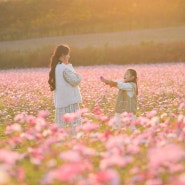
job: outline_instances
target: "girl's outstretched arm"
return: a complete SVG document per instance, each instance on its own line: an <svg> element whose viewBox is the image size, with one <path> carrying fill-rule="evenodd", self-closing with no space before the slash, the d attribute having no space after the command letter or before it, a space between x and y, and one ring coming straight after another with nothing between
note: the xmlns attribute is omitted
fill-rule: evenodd
<svg viewBox="0 0 185 185"><path fill-rule="evenodd" d="M111 87L113 87L117 86L117 82L115 82L111 80L105 79L105 78L101 76L100 79L100 80Z"/></svg>

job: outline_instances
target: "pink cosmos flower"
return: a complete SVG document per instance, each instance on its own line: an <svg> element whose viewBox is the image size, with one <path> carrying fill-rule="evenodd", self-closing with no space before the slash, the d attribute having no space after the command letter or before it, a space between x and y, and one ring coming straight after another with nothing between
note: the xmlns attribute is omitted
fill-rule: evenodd
<svg viewBox="0 0 185 185"><path fill-rule="evenodd" d="M25 172L24 168L20 167L19 166L16 170L16 174L17 172L16 177L19 181L23 181L25 178Z"/></svg>
<svg viewBox="0 0 185 185"><path fill-rule="evenodd" d="M120 185L120 177L117 171L112 169L107 169L102 171L101 171L95 174L95 179L96 177L97 182L102 184L107 183L111 185Z"/></svg>
<svg viewBox="0 0 185 185"><path fill-rule="evenodd" d="M150 119L155 116L156 116L157 112L158 111L154 110L150 112L148 112L146 113L146 117Z"/></svg>
<svg viewBox="0 0 185 185"><path fill-rule="evenodd" d="M139 146L134 144L129 144L131 145L127 145L127 152L131 154L135 154L139 152L140 151L140 147Z"/></svg>
<svg viewBox="0 0 185 185"><path fill-rule="evenodd" d="M44 159L45 157L46 152L43 148L42 150L42 147L38 148L33 148L29 147L28 150L30 156L30 160L33 164L38 165L40 165Z"/></svg>
<svg viewBox="0 0 185 185"><path fill-rule="evenodd" d="M169 173L171 174L179 172L184 171L185 168L184 168L183 164L178 164L180 163L175 164L167 161L166 162L165 161L163 165L168 168Z"/></svg>
<svg viewBox="0 0 185 185"><path fill-rule="evenodd" d="M103 136L106 140L107 139L112 135L112 132L108 130L105 130L104 134L103 132Z"/></svg>
<svg viewBox="0 0 185 185"><path fill-rule="evenodd" d="M48 178L55 179L61 182L69 183L73 182L73 181L77 175L78 175L86 170L86 166L82 163L75 163L71 164L65 164L56 169L50 171L48 175Z"/></svg>
<svg viewBox="0 0 185 185"><path fill-rule="evenodd" d="M5 134L12 134L14 132L22 132L22 127L18 124L15 123L15 124L10 125L6 127L6 129Z"/></svg>
<svg viewBox="0 0 185 185"><path fill-rule="evenodd" d="M33 127L36 123L36 117L31 115L29 115L26 117L26 121L29 127Z"/></svg>
<svg viewBox="0 0 185 185"><path fill-rule="evenodd" d="M115 125L117 120L116 117L114 117L110 119L108 123L109 126L114 126Z"/></svg>
<svg viewBox="0 0 185 185"><path fill-rule="evenodd" d="M26 132L22 132L20 135L21 138L26 138L28 140L32 141L36 139L36 134L34 130L32 129L27 130Z"/></svg>
<svg viewBox="0 0 185 185"><path fill-rule="evenodd" d="M102 115L103 114L103 110L97 105L93 108L93 113L96 115Z"/></svg>
<svg viewBox="0 0 185 185"><path fill-rule="evenodd" d="M106 143L106 147L108 150L112 150L111 149L116 147L117 148L121 148L119 149L123 148L124 143L127 142L128 142L129 138L126 139L126 137L122 135L119 135L115 136L110 136L107 142Z"/></svg>
<svg viewBox="0 0 185 185"><path fill-rule="evenodd" d="M5 141L13 148L17 145L24 143L23 142L22 138L19 136L14 136L10 138Z"/></svg>
<svg viewBox="0 0 185 185"><path fill-rule="evenodd" d="M153 168L154 170L160 166L161 165L165 164L165 162L175 163L185 158L185 152L181 146L173 144L168 144L168 145L157 147L149 149L148 153L149 161L149 168Z"/></svg>
<svg viewBox="0 0 185 185"><path fill-rule="evenodd" d="M111 156L103 159L100 161L100 169L104 169L102 170L106 169L111 166L115 166L114 165L119 167L123 167L132 162L133 161L133 157L130 156L124 157L120 155L115 154Z"/></svg>
<svg viewBox="0 0 185 185"><path fill-rule="evenodd" d="M181 103L178 108L178 110L182 110L185 109L185 103Z"/></svg>
<svg viewBox="0 0 185 185"><path fill-rule="evenodd" d="M76 144L73 148L73 149L78 151L81 155L86 156L93 156L97 154L97 151L93 148L88 147L83 144L77 143L79 144Z"/></svg>
<svg viewBox="0 0 185 185"><path fill-rule="evenodd" d="M37 132L39 132L43 130L47 125L48 123L45 121L46 120L40 117L38 117L37 116L36 121L35 127L34 127Z"/></svg>
<svg viewBox="0 0 185 185"><path fill-rule="evenodd" d="M185 183L185 173L184 173L182 174L181 174L176 177L171 177L169 181L169 185L184 185Z"/></svg>
<svg viewBox="0 0 185 185"><path fill-rule="evenodd" d="M163 185L163 183L161 179L157 178L155 179L153 179L147 180L145 184L148 185Z"/></svg>
<svg viewBox="0 0 185 185"><path fill-rule="evenodd" d="M45 118L49 115L49 111L45 110L41 110L41 112L40 110L37 116L38 117Z"/></svg>
<svg viewBox="0 0 185 185"><path fill-rule="evenodd" d="M86 132L89 132L97 130L99 127L99 125L95 123L91 123L89 122L87 123L82 125L77 128L77 130L82 130Z"/></svg>
<svg viewBox="0 0 185 185"><path fill-rule="evenodd" d="M134 184L136 184L140 182L140 183L143 182L143 183L147 181L147 179L151 179L150 180L155 178L155 173L154 173L150 171L144 171L144 172L139 170L137 174L137 171L135 175L131 177L131 182Z"/></svg>
<svg viewBox="0 0 185 185"><path fill-rule="evenodd" d="M0 152L0 161L2 161L2 162L7 164L14 165L16 162L17 161L20 159L20 154L14 151L9 150L5 149L1 149Z"/></svg>
<svg viewBox="0 0 185 185"><path fill-rule="evenodd" d="M83 159L82 158L78 152L74 150L70 150L62 152L61 152L59 156L62 160L72 162L79 162Z"/></svg>
<svg viewBox="0 0 185 185"><path fill-rule="evenodd" d="M78 115L76 116L82 116L80 115L85 114L89 112L89 109L85 108L83 108L78 110L77 110L76 114Z"/></svg>
<svg viewBox="0 0 185 185"><path fill-rule="evenodd" d="M105 122L109 120L109 117L104 115L101 115L99 118L101 122Z"/></svg>
<svg viewBox="0 0 185 185"><path fill-rule="evenodd" d="M66 122L70 122L74 121L77 117L75 113L66 113L66 114L62 116L62 120Z"/></svg>
<svg viewBox="0 0 185 185"><path fill-rule="evenodd" d="M20 123L24 123L26 120L26 116L27 116L26 112L23 112L15 116L14 121L19 121Z"/></svg>
<svg viewBox="0 0 185 185"><path fill-rule="evenodd" d="M46 137L51 135L52 133L53 132L49 129L45 129L42 134L43 137Z"/></svg>

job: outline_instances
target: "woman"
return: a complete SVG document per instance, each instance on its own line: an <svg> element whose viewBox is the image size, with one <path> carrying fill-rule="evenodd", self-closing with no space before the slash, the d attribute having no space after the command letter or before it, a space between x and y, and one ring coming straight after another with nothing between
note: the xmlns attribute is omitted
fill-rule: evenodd
<svg viewBox="0 0 185 185"><path fill-rule="evenodd" d="M50 88L51 91L54 91L54 103L56 110L55 121L59 126L63 128L66 127L66 122L62 117L67 113L72 113L76 112L79 108L79 103L82 102L82 99L78 85L81 81L81 77L77 74L76 74L72 64L69 63L70 53L70 48L66 45L61 45L57 46L51 58L50 65L49 79L48 81ZM77 118L77 119L71 122L71 126L74 131L74 129L76 124L79 125L81 124L80 118Z"/></svg>

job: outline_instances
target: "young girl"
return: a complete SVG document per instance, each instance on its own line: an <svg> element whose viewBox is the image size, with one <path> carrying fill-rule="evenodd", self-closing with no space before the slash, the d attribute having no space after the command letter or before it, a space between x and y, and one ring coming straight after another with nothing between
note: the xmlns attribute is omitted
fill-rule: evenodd
<svg viewBox="0 0 185 185"><path fill-rule="evenodd" d="M100 78L102 82L103 82L106 84L111 86L112 87L117 87L119 90L116 101L115 108L115 115L117 119L117 123L119 123L118 119L119 121L120 114L124 112L133 113L133 116L134 118L137 110L137 97L138 93L137 80L137 72L133 69L127 69L127 70L124 75L124 82L120 81L116 81L108 80L102 77Z"/></svg>
<svg viewBox="0 0 185 185"><path fill-rule="evenodd" d="M73 66L69 62L69 58L70 48L64 44L60 45L55 49L53 54L51 58L50 66L49 79L48 81L50 88L51 91L54 91L54 104L56 108L55 121L59 126L63 128L66 127L66 123L62 118L63 115L67 113L71 113L76 112L79 108L79 104L82 100L79 88L78 87L79 82L80 84L81 78L79 75L75 73ZM73 131L71 132L73 132L75 127L73 126L76 124L81 124L80 118L71 123L71 127Z"/></svg>

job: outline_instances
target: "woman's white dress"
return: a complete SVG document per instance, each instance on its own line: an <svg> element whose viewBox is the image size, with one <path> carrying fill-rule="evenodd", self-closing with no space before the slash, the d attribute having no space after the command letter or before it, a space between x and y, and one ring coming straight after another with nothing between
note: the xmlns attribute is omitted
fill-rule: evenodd
<svg viewBox="0 0 185 185"><path fill-rule="evenodd" d="M73 83L75 80L75 71L71 63L66 65L62 63L57 65L55 69L55 77L56 87L54 91L54 103L56 110L55 117L55 121L59 126L63 128L67 126L67 122L62 119L63 116L67 113L73 113L79 110L79 103L82 102L82 99L79 88L77 84L79 84L81 80L79 80L79 83ZM70 126L73 127L76 125L80 125L81 123L80 117L75 120L71 122L70 121Z"/></svg>

